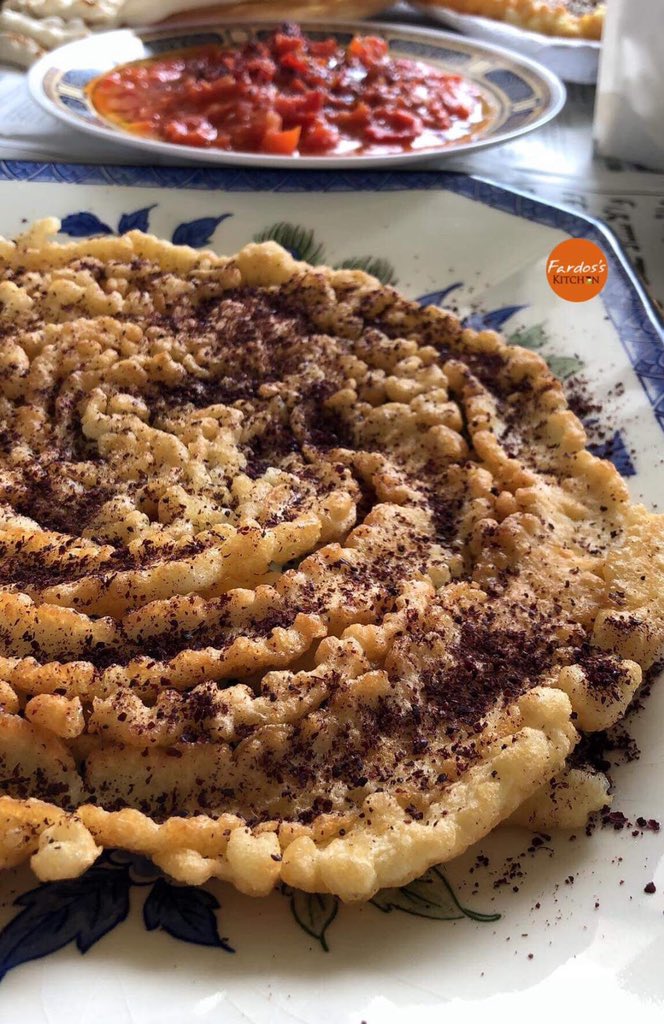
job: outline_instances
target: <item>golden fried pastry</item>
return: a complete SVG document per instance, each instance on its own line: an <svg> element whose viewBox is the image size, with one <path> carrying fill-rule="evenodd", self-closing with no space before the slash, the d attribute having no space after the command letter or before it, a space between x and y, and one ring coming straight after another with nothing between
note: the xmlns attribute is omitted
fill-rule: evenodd
<svg viewBox="0 0 664 1024"><path fill-rule="evenodd" d="M553 36L600 40L602 35L606 6L605 0L421 0L429 6L445 8L463 14L477 15L507 22L527 30Z"/></svg>
<svg viewBox="0 0 664 1024"><path fill-rule="evenodd" d="M362 272L308 267L272 243L248 246L230 260L137 233L59 245L52 238L59 225L50 219L0 247L0 764L0 862L7 867L28 858L40 879L71 878L86 869L106 846L144 853L174 878L194 885L219 877L255 896L279 883L362 901L462 852L504 820L577 822L606 802L606 781L566 763L582 732L606 728L620 717L664 643L663 519L631 504L618 471L586 451L584 432L543 360L487 331L473 332L441 308L421 308Z"/></svg>

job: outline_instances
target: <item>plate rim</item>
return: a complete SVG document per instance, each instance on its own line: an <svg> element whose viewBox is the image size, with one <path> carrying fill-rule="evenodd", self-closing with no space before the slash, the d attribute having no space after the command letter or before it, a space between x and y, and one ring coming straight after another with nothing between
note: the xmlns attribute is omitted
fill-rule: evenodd
<svg viewBox="0 0 664 1024"><path fill-rule="evenodd" d="M182 145L146 138L109 127L103 127L87 122L53 102L42 86L57 54L84 47L93 38L97 40L124 34L140 37L146 33L154 37L167 36L176 30L157 26L123 27L68 42L42 55L28 70L27 81L31 97L46 112L71 127L114 144L124 145L167 157L187 159L197 163L234 166L328 170L358 167L391 167L417 164L429 160L456 156L507 143L543 127L557 117L567 102L567 90L560 77L538 61L509 48L433 27L381 21L327 21L320 19L302 22L307 28L333 31L368 30L376 34L387 32L405 34L443 43L462 43L483 53L503 58L528 71L547 87L551 102L533 123L499 133L495 137L475 139L445 148L420 150L407 154L352 156L293 157L209 149L200 150ZM278 27L279 20L266 20L259 22L236 21L225 24L214 21L193 26L198 33L213 28ZM177 26L180 33L186 32L186 26Z"/></svg>
<svg viewBox="0 0 664 1024"><path fill-rule="evenodd" d="M620 273L610 273L607 285L600 295L605 309L660 428L664 431L664 375L659 379L650 378L642 364L650 354L656 360L664 350L664 320L633 268L620 241L613 231L599 219L568 206L550 201L486 177L436 169L384 171L374 170L280 170L146 164L85 164L48 161L0 160L0 181L41 182L56 184L93 185L237 192L333 192L447 191L520 218L564 231L572 237L589 237L607 248L610 267Z"/></svg>

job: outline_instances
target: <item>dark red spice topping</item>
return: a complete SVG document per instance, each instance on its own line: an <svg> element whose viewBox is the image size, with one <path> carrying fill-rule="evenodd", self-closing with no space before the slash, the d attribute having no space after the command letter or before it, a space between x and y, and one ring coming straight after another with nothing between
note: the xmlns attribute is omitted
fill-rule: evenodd
<svg viewBox="0 0 664 1024"><path fill-rule="evenodd" d="M452 666L441 665L437 668L423 671L424 693L435 716L473 726L480 724L483 717L498 699L508 703L519 697L550 664L557 645L547 634L543 624L540 631L528 632L524 629L510 629L492 626L490 611L486 617L474 621L467 617L461 624L459 641L450 649L455 659Z"/></svg>

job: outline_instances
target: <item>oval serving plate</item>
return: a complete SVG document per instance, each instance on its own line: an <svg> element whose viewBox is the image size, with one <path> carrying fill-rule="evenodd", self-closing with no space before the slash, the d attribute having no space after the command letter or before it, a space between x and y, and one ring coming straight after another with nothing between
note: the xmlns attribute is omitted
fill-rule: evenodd
<svg viewBox="0 0 664 1024"><path fill-rule="evenodd" d="M470 38L507 47L539 62L565 81L580 84L594 84L597 80L601 42L589 39L550 36L524 29L509 23L473 14L465 14L442 7L438 0L413 0L413 5L424 14L445 26Z"/></svg>
<svg viewBox="0 0 664 1024"><path fill-rule="evenodd" d="M320 39L332 35L344 43L357 33L380 35L388 41L391 56L421 60L448 72L462 74L476 84L492 111L485 127L471 139L452 142L447 146L394 154L298 156L282 156L208 148L202 150L135 135L116 126L98 114L87 95L87 87L92 80L116 66L182 48L211 43L233 46L264 37L279 24L266 22L260 24L214 25L192 29L124 29L80 39L43 56L29 72L29 87L34 98L47 111L69 125L123 145L132 145L167 157L213 163L271 167L295 166L302 168L352 168L406 164L471 151L513 139L543 125L557 115L565 101L565 88L555 75L537 63L503 49L439 31L376 23L306 23L306 33Z"/></svg>

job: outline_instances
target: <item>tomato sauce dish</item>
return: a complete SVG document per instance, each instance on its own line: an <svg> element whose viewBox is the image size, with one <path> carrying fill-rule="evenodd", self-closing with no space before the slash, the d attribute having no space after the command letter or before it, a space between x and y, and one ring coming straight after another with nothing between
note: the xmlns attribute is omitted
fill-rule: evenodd
<svg viewBox="0 0 664 1024"><path fill-rule="evenodd" d="M420 161L506 141L550 121L564 103L564 88L552 73L505 51L440 32L387 24L227 25L186 30L118 30L71 43L43 57L30 72L31 93L50 112L74 126L119 143L206 162L271 166L340 167Z"/></svg>
<svg viewBox="0 0 664 1024"><path fill-rule="evenodd" d="M409 152L418 148L437 148L480 131L494 111L476 85L462 76L437 69L424 62L390 55L387 40L376 35L355 35L345 46L335 36L316 40L298 26L285 24L263 40L255 39L234 48L214 43L168 53L118 67L91 83L88 94L97 112L128 132L188 146L281 155Z"/></svg>

